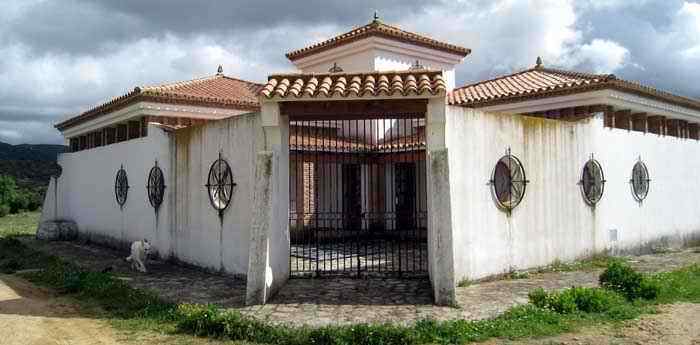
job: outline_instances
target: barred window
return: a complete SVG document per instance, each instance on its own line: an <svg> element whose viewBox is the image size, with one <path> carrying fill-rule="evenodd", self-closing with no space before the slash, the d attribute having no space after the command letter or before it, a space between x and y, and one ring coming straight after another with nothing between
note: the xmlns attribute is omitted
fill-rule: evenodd
<svg viewBox="0 0 700 345"><path fill-rule="evenodd" d="M149 173L147 184L147 192L150 203L154 209L158 210L163 201L165 186L165 184L163 172L156 162L154 167L152 167Z"/></svg>
<svg viewBox="0 0 700 345"><path fill-rule="evenodd" d="M206 186L211 205L218 211L220 216L223 215L223 211L228 207L232 198L233 190L235 184L230 166L225 160L221 158L221 154L219 154L219 158L211 165Z"/></svg>
<svg viewBox="0 0 700 345"><path fill-rule="evenodd" d="M594 206L600 201L603 195L605 182L603 170L599 162L592 158L587 161L583 168L582 174L580 182L581 190L584 199L587 204Z"/></svg>
<svg viewBox="0 0 700 345"><path fill-rule="evenodd" d="M510 154L510 150L508 150L506 155L499 159L493 171L491 182L493 196L499 208L509 211L516 207L523 199L528 181L525 175L525 171L522 164L518 158Z"/></svg>
<svg viewBox="0 0 700 345"><path fill-rule="evenodd" d="M632 176L630 180L631 188L633 196L638 202L642 202L647 196L649 191L650 184L650 180L648 170L644 162L640 159L634 166L632 172Z"/></svg>
<svg viewBox="0 0 700 345"><path fill-rule="evenodd" d="M127 174L122 164L116 175L115 184L115 197L117 202L120 207L123 207L127 199L128 191L129 187Z"/></svg>

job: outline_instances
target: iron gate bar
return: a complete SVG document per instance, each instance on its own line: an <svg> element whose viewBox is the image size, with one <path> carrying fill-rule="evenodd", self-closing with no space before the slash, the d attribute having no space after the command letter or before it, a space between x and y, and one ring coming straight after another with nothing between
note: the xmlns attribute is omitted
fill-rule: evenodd
<svg viewBox="0 0 700 345"><path fill-rule="evenodd" d="M291 246L290 269L292 276L313 274L318 276L333 275L359 276L376 274L425 276L427 272L427 253L425 219L425 180L421 175L425 173L424 120L420 114L412 117L352 120L301 120L291 120L289 144L291 156L290 193L294 206L290 211Z"/></svg>

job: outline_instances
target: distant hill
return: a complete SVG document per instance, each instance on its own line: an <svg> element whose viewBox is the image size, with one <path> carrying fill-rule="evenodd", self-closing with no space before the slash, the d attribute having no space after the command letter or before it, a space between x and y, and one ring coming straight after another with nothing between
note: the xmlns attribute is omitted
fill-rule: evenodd
<svg viewBox="0 0 700 345"><path fill-rule="evenodd" d="M17 183L21 188L33 190L42 189L48 185L51 176L59 174L60 168L56 162L58 154L65 152L67 148L61 145L33 145L29 144L15 145L0 142L0 175L9 175L15 177Z"/></svg>
<svg viewBox="0 0 700 345"><path fill-rule="evenodd" d="M49 145L45 144L33 145L29 144L11 145L6 143L0 142L0 160L36 161L56 161L58 154L66 151L67 147L62 145Z"/></svg>

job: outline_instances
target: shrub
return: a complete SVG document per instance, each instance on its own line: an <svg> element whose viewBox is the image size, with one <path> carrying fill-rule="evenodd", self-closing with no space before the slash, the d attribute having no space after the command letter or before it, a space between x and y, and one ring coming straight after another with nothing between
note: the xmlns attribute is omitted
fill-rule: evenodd
<svg viewBox="0 0 700 345"><path fill-rule="evenodd" d="M537 307L554 311L561 314L567 314L575 312L577 308L575 301L574 296L566 291L562 292L556 292L546 293L543 289L539 288L532 291L529 295L530 302Z"/></svg>
<svg viewBox="0 0 700 345"><path fill-rule="evenodd" d="M571 294L574 301L579 311L593 313L599 313L608 311L612 306L624 304L624 298L615 292L597 288L575 287L565 292L566 293Z"/></svg>
<svg viewBox="0 0 700 345"><path fill-rule="evenodd" d="M651 280L633 269L628 265L622 262L616 261L610 263L605 271L600 275L599 280L601 286L607 289L619 292L630 300L639 298L648 299L653 299L657 297L661 288L658 283Z"/></svg>
<svg viewBox="0 0 700 345"><path fill-rule="evenodd" d="M608 311L613 306L618 305L624 302L623 298L615 292L597 288L574 287L562 291L546 293L542 288L534 290L529 294L530 303L538 307L551 310L561 314L569 314L577 311L591 313L600 313Z"/></svg>
<svg viewBox="0 0 700 345"><path fill-rule="evenodd" d="M4 204L0 204L0 217L3 217L9 214L10 213L10 209L9 205Z"/></svg>
<svg viewBox="0 0 700 345"><path fill-rule="evenodd" d="M661 290L661 285L658 281L650 279L651 278L644 277L641 283L638 296L639 297L646 300L652 300L656 299L659 295Z"/></svg>
<svg viewBox="0 0 700 345"><path fill-rule="evenodd" d="M224 328L224 324L219 320L220 316L220 312L218 308L212 305L205 305L183 304L178 306L177 312L180 318L177 326L179 330L184 331L199 336L214 336L219 337L223 334Z"/></svg>

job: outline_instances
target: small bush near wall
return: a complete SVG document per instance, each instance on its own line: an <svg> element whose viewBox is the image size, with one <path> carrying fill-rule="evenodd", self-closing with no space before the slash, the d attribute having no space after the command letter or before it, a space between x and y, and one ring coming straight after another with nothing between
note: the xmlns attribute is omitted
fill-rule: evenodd
<svg viewBox="0 0 700 345"><path fill-rule="evenodd" d="M660 285L656 282L635 271L628 265L622 262L614 261L608 265L608 268L603 272L599 278L600 285L607 289L619 292L631 300L640 298L649 300L654 299L658 296L660 289Z"/></svg>
<svg viewBox="0 0 700 345"><path fill-rule="evenodd" d="M570 314L578 311L589 313L600 313L608 311L615 306L624 304L624 297L613 291L595 288L573 287L564 291L547 293L541 288L534 290L528 295L530 301L533 305L563 314Z"/></svg>

